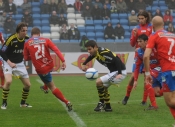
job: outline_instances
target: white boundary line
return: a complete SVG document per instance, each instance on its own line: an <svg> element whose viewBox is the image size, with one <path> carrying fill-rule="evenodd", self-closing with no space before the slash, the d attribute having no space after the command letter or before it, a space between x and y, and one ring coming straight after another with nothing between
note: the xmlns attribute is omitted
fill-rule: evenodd
<svg viewBox="0 0 175 127"><path fill-rule="evenodd" d="M58 100L62 105L67 112L68 114L76 124L77 126L78 127L87 127L85 123L83 121L77 114L76 112L72 111L69 112L67 109L66 105L64 103L59 100ZM43 82L41 80L37 79L36 81L41 84L43 84Z"/></svg>

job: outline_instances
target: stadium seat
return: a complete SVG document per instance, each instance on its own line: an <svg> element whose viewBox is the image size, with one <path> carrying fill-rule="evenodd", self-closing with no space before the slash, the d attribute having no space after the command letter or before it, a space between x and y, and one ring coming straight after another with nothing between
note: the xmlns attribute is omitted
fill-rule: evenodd
<svg viewBox="0 0 175 127"><path fill-rule="evenodd" d="M69 40L60 40L61 43L69 43Z"/></svg>
<svg viewBox="0 0 175 127"><path fill-rule="evenodd" d="M85 18L80 15L82 14L75 14L76 19L83 19Z"/></svg>
<svg viewBox="0 0 175 127"><path fill-rule="evenodd" d="M50 33L50 27L48 26L42 26L41 29L42 32L45 33Z"/></svg>
<svg viewBox="0 0 175 127"><path fill-rule="evenodd" d="M168 8L167 6L160 6L161 13L162 12L164 12L169 9Z"/></svg>
<svg viewBox="0 0 175 127"><path fill-rule="evenodd" d="M0 27L0 32L4 33L4 28Z"/></svg>
<svg viewBox="0 0 175 127"><path fill-rule="evenodd" d="M94 31L94 26L86 26L86 32L94 32L95 30Z"/></svg>
<svg viewBox="0 0 175 127"><path fill-rule="evenodd" d="M51 32L51 39L59 39L60 38L60 34L57 32Z"/></svg>
<svg viewBox="0 0 175 127"><path fill-rule="evenodd" d="M135 27L137 26L130 26L130 33Z"/></svg>
<svg viewBox="0 0 175 127"><path fill-rule="evenodd" d="M111 14L111 19L119 19L118 16L118 14L114 13Z"/></svg>
<svg viewBox="0 0 175 127"><path fill-rule="evenodd" d="M33 25L36 26L41 26L41 24L42 26L41 21L36 19L37 20L33 20Z"/></svg>
<svg viewBox="0 0 175 127"><path fill-rule="evenodd" d="M123 25L122 27L124 28L125 32L130 32L130 27L127 25Z"/></svg>
<svg viewBox="0 0 175 127"><path fill-rule="evenodd" d="M94 20L94 25L102 25L102 20Z"/></svg>
<svg viewBox="0 0 175 127"><path fill-rule="evenodd" d="M59 32L60 31L60 27L50 27L51 32Z"/></svg>
<svg viewBox="0 0 175 127"><path fill-rule="evenodd" d="M85 26L85 20L83 19L77 19L76 21L76 25L79 26Z"/></svg>
<svg viewBox="0 0 175 127"><path fill-rule="evenodd" d="M69 40L70 43L79 43L79 40L73 39Z"/></svg>
<svg viewBox="0 0 175 127"><path fill-rule="evenodd" d="M159 6L159 1L153 1L152 7L153 6Z"/></svg>
<svg viewBox="0 0 175 127"><path fill-rule="evenodd" d="M50 16L49 14L41 14L40 16L41 20L49 20Z"/></svg>
<svg viewBox="0 0 175 127"><path fill-rule="evenodd" d="M32 9L32 13L35 14L40 14L40 8L36 7L33 7Z"/></svg>
<svg viewBox="0 0 175 127"><path fill-rule="evenodd" d="M75 14L73 13L68 13L67 15L67 19L75 19Z"/></svg>
<svg viewBox="0 0 175 127"><path fill-rule="evenodd" d="M128 43L130 43L130 38L125 38L124 37L123 42Z"/></svg>
<svg viewBox="0 0 175 127"><path fill-rule="evenodd" d="M87 32L87 34L86 34L88 38L93 39L95 39L95 33L93 32Z"/></svg>
<svg viewBox="0 0 175 127"><path fill-rule="evenodd" d="M56 44L56 43L60 43L60 40L58 39L52 39L52 42Z"/></svg>
<svg viewBox="0 0 175 127"><path fill-rule="evenodd" d="M157 9L160 9L159 6L152 6L152 13L156 12Z"/></svg>
<svg viewBox="0 0 175 127"><path fill-rule="evenodd" d="M96 39L103 38L104 38L104 33L102 32L96 32Z"/></svg>
<svg viewBox="0 0 175 127"><path fill-rule="evenodd" d="M120 19L120 23L123 27L123 25L128 25L128 19Z"/></svg>
<svg viewBox="0 0 175 127"><path fill-rule="evenodd" d="M49 38L50 39L51 38L51 34L50 33L43 33L41 34L41 37ZM42 31L43 32L43 31Z"/></svg>
<svg viewBox="0 0 175 127"><path fill-rule="evenodd" d="M112 22L109 20L103 20L103 26L106 26L108 22Z"/></svg>
<svg viewBox="0 0 175 127"><path fill-rule="evenodd" d="M74 13L75 11L73 7L68 7L67 9L67 13Z"/></svg>
<svg viewBox="0 0 175 127"><path fill-rule="evenodd" d="M119 19L128 19L128 15L125 13L119 13L119 16L118 14Z"/></svg>
<svg viewBox="0 0 175 127"><path fill-rule="evenodd" d="M94 24L93 20L85 20L85 25L88 26L93 26Z"/></svg>
<svg viewBox="0 0 175 127"><path fill-rule="evenodd" d="M115 40L113 39L106 39L106 42L111 43L115 43Z"/></svg>
<svg viewBox="0 0 175 127"><path fill-rule="evenodd" d="M165 6L165 4L166 6L165 1L159 1L159 6Z"/></svg>
<svg viewBox="0 0 175 127"><path fill-rule="evenodd" d="M17 14L23 14L23 12L22 8L17 8Z"/></svg>
<svg viewBox="0 0 175 127"><path fill-rule="evenodd" d="M80 32L80 33L81 38L84 34L86 37L86 32Z"/></svg>
<svg viewBox="0 0 175 127"><path fill-rule="evenodd" d="M86 27L82 26L78 27L77 27L80 32L86 32Z"/></svg>
<svg viewBox="0 0 175 127"><path fill-rule="evenodd" d="M130 32L125 32L124 38L130 38L131 34Z"/></svg>
<svg viewBox="0 0 175 127"><path fill-rule="evenodd" d="M147 6L146 9L146 11L152 11L151 6Z"/></svg>
<svg viewBox="0 0 175 127"><path fill-rule="evenodd" d="M6 39L7 37L7 36L4 32L3 34L3 38Z"/></svg>
<svg viewBox="0 0 175 127"><path fill-rule="evenodd" d="M113 27L117 25L117 23L121 22L117 19L112 19L111 22L112 23Z"/></svg>
<svg viewBox="0 0 175 127"><path fill-rule="evenodd" d="M104 27L100 25L95 25L95 32L103 32L104 31Z"/></svg>
<svg viewBox="0 0 175 127"><path fill-rule="evenodd" d="M68 25L72 24L72 23L76 25L76 20L74 19L68 19Z"/></svg>
<svg viewBox="0 0 175 127"><path fill-rule="evenodd" d="M96 39L98 43L106 43L105 39L103 38L98 38Z"/></svg>
<svg viewBox="0 0 175 127"><path fill-rule="evenodd" d="M33 14L32 16L34 20L40 20L41 17L40 14Z"/></svg>
<svg viewBox="0 0 175 127"><path fill-rule="evenodd" d="M41 25L44 26L50 26L49 20L41 20Z"/></svg>
<svg viewBox="0 0 175 127"><path fill-rule="evenodd" d="M115 42L118 43L123 43L123 39L115 39Z"/></svg>
<svg viewBox="0 0 175 127"><path fill-rule="evenodd" d="M28 27L28 31L31 31L32 29L32 27Z"/></svg>
<svg viewBox="0 0 175 127"><path fill-rule="evenodd" d="M20 20L15 20L15 23L16 25L20 23L22 21Z"/></svg>
<svg viewBox="0 0 175 127"><path fill-rule="evenodd" d="M16 14L15 16L15 20L21 20L23 16L22 14Z"/></svg>
<svg viewBox="0 0 175 127"><path fill-rule="evenodd" d="M32 4L32 7L36 7L40 8L40 2L32 2L31 6Z"/></svg>

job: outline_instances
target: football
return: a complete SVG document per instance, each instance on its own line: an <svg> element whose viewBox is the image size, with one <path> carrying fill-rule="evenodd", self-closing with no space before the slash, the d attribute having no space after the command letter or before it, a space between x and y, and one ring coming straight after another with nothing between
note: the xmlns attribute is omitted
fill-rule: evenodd
<svg viewBox="0 0 175 127"><path fill-rule="evenodd" d="M94 80L98 78L98 71L97 70L93 68L89 68L88 70L87 68L85 75L88 80Z"/></svg>

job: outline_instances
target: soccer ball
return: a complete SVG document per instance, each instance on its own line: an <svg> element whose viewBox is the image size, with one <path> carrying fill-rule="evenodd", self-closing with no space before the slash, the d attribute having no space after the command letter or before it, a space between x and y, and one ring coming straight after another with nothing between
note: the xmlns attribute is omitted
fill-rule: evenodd
<svg viewBox="0 0 175 127"><path fill-rule="evenodd" d="M86 78L89 80L94 80L98 78L98 71L97 70L93 68L89 68L89 70L88 68L85 74Z"/></svg>

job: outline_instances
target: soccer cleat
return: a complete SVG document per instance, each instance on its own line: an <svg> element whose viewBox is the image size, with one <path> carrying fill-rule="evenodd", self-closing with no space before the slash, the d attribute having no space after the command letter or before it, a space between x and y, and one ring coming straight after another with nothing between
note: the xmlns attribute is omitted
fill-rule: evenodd
<svg viewBox="0 0 175 127"><path fill-rule="evenodd" d="M158 110L158 107L155 107L151 105L149 105L149 107L144 110L156 110L154 111Z"/></svg>
<svg viewBox="0 0 175 127"><path fill-rule="evenodd" d="M96 112L103 110L105 105L104 103L100 102L99 101L95 109L93 110L96 111L98 111Z"/></svg>
<svg viewBox="0 0 175 127"><path fill-rule="evenodd" d="M50 91L48 89L44 89L44 86L40 86L40 88L43 92L44 90L45 95L46 94Z"/></svg>
<svg viewBox="0 0 175 127"><path fill-rule="evenodd" d="M129 98L130 97L125 96L123 100L122 99L122 104L125 105L126 105Z"/></svg>
<svg viewBox="0 0 175 127"><path fill-rule="evenodd" d="M20 107L24 107L31 108L32 106L27 103L23 104L20 104Z"/></svg>
<svg viewBox="0 0 175 127"><path fill-rule="evenodd" d="M7 103L4 103L1 105L1 109L5 109L3 110L7 109Z"/></svg>
<svg viewBox="0 0 175 127"><path fill-rule="evenodd" d="M68 111L71 111L72 109L72 105L69 101L66 105L68 109Z"/></svg>
<svg viewBox="0 0 175 127"><path fill-rule="evenodd" d="M140 103L140 105L145 106L147 103L143 101Z"/></svg>
<svg viewBox="0 0 175 127"><path fill-rule="evenodd" d="M112 112L112 110L111 106L105 106L104 110L107 112Z"/></svg>

